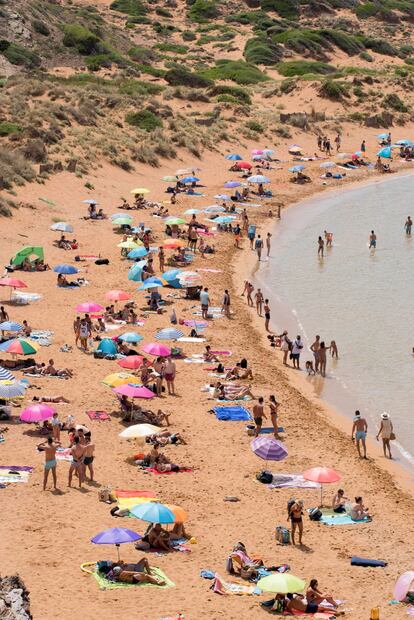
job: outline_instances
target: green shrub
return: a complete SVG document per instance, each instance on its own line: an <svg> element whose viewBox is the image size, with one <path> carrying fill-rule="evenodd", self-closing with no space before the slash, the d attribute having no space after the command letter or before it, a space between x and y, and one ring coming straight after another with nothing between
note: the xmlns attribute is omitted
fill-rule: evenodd
<svg viewBox="0 0 414 620"><path fill-rule="evenodd" d="M1 137L5 137L14 134L20 133L22 130L21 126L15 123L6 121L2 121L4 122L0 122L0 135Z"/></svg>
<svg viewBox="0 0 414 620"><path fill-rule="evenodd" d="M373 58L367 51L362 51L359 55L359 57L367 62L373 62L374 59Z"/></svg>
<svg viewBox="0 0 414 620"><path fill-rule="evenodd" d="M349 55L355 55L361 52L364 48L363 44L350 35L343 32L339 30L329 29L319 30L319 34L326 39L343 51Z"/></svg>
<svg viewBox="0 0 414 620"><path fill-rule="evenodd" d="M219 13L215 0L195 0L191 7L189 12L189 16L192 20L200 23L205 22L210 19L213 19L217 17Z"/></svg>
<svg viewBox="0 0 414 620"><path fill-rule="evenodd" d="M240 105L240 101L236 98L231 95L227 94L221 94L216 97L216 101L219 103L228 103L236 105Z"/></svg>
<svg viewBox="0 0 414 620"><path fill-rule="evenodd" d="M135 67L140 71L147 74L160 78L164 78L166 74L166 70L155 67L152 66L139 63L136 63Z"/></svg>
<svg viewBox="0 0 414 620"><path fill-rule="evenodd" d="M261 7L263 11L273 11L277 12L280 16L289 19L297 19L299 16L299 0L261 0Z"/></svg>
<svg viewBox="0 0 414 620"><path fill-rule="evenodd" d="M302 76L308 74L315 74L326 75L335 72L335 68L331 65L322 62L297 60L299 61L290 61L278 63L276 67L279 73L285 77Z"/></svg>
<svg viewBox="0 0 414 620"><path fill-rule="evenodd" d="M414 48L412 45L408 44L404 45L402 45L399 50L399 56L403 58L405 58L409 56L414 52Z"/></svg>
<svg viewBox="0 0 414 620"><path fill-rule="evenodd" d="M289 78L282 81L280 87L281 91L283 94L287 94L293 91L296 85L296 80L292 79L293 78Z"/></svg>
<svg viewBox="0 0 414 620"><path fill-rule="evenodd" d="M221 60L216 60L216 66L203 72L203 75L207 78L214 80L231 80L241 85L254 84L268 80L269 78L255 66L243 61Z"/></svg>
<svg viewBox="0 0 414 620"><path fill-rule="evenodd" d="M187 46L171 43L160 43L155 46L155 48L161 51L166 52L171 52L179 54L186 54L188 50Z"/></svg>
<svg viewBox="0 0 414 620"><path fill-rule="evenodd" d="M0 52L11 64L25 66L28 68L34 68L41 65L41 59L37 54L30 50L29 50L22 46L3 39L4 40L0 40Z"/></svg>
<svg viewBox="0 0 414 620"><path fill-rule="evenodd" d="M225 94L230 96L237 100L241 103L245 105L251 105L252 101L250 96L248 92L244 89L232 86L224 85L216 85L209 90L209 94L213 96Z"/></svg>
<svg viewBox="0 0 414 620"><path fill-rule="evenodd" d="M110 9L126 14L130 16L141 16L145 15L146 11L145 6L141 0L115 0L110 4Z"/></svg>
<svg viewBox="0 0 414 620"><path fill-rule="evenodd" d="M63 28L64 33L63 44L67 47L74 47L81 55L89 55L95 53L102 53L104 50L100 39L93 33L91 31L80 24L66 24Z"/></svg>
<svg viewBox="0 0 414 620"><path fill-rule="evenodd" d="M245 45L243 54L247 62L254 64L274 65L283 57L283 49L269 39L260 37L255 37L257 38L248 39Z"/></svg>
<svg viewBox="0 0 414 620"><path fill-rule="evenodd" d="M145 131L150 132L163 125L162 119L149 110L144 109L138 112L132 112L127 114L125 118L126 122L131 125L139 128Z"/></svg>
<svg viewBox="0 0 414 620"><path fill-rule="evenodd" d="M252 131L258 133L262 133L264 132L264 128L263 125L256 121L252 120L253 121L249 121L246 123L246 127Z"/></svg>
<svg viewBox="0 0 414 620"><path fill-rule="evenodd" d="M197 35L194 32L187 30L183 32L182 33L182 39L185 41L194 41L197 39Z"/></svg>
<svg viewBox="0 0 414 620"><path fill-rule="evenodd" d="M390 108L396 111L401 112L408 112L408 108L396 93L390 93L383 98L383 107Z"/></svg>
<svg viewBox="0 0 414 620"><path fill-rule="evenodd" d="M374 17L378 13L379 9L378 5L373 2L367 2L364 4L358 4L355 8L355 13L359 19L366 19L370 17Z"/></svg>
<svg viewBox="0 0 414 620"><path fill-rule="evenodd" d="M49 36L50 34L50 30L48 26L43 21L39 20L33 20L32 25L35 32L44 36Z"/></svg>
<svg viewBox="0 0 414 620"><path fill-rule="evenodd" d="M156 7L155 12L158 15L162 17L168 18L172 18L173 16L170 11L162 7Z"/></svg>
<svg viewBox="0 0 414 620"><path fill-rule="evenodd" d="M135 24L150 24L152 23L151 19L144 15L140 15L142 16L130 16L127 21L126 23L126 27L131 28L133 28Z"/></svg>
<svg viewBox="0 0 414 620"><path fill-rule="evenodd" d="M88 69L93 72L98 71L102 68L111 68L112 64L117 60L117 56L111 53L103 53L97 54L88 55L85 60L85 63Z"/></svg>
<svg viewBox="0 0 414 620"><path fill-rule="evenodd" d="M138 46L138 45L129 49L128 54L130 58L136 62L149 65L153 62L157 61L159 57L157 53L151 48L143 46Z"/></svg>
<svg viewBox="0 0 414 620"><path fill-rule="evenodd" d="M397 52L396 48L392 46L389 42L384 39L378 39L367 37L364 35L357 35L356 38L358 40L368 49L370 49L375 52L382 55L392 56L396 56Z"/></svg>
<svg viewBox="0 0 414 620"><path fill-rule="evenodd" d="M290 49L301 55L308 54L318 58L325 56L327 50L331 49L329 43L316 31L305 29L289 29L280 33L272 34L272 38L275 43L281 43Z"/></svg>
<svg viewBox="0 0 414 620"><path fill-rule="evenodd" d="M349 87L348 83L331 80L326 80L321 86L319 90L320 96L337 101L341 101L345 98L349 98L349 93L348 91Z"/></svg>
<svg viewBox="0 0 414 620"><path fill-rule="evenodd" d="M183 68L176 67L167 71L165 75L165 79L170 85L175 86L188 86L194 88L206 88L213 85L213 81L207 77L189 71Z"/></svg>
<svg viewBox="0 0 414 620"><path fill-rule="evenodd" d="M120 84L119 91L121 94L125 94L133 96L138 95L156 95L160 93L164 90L163 86L149 82L144 81L132 80L128 80Z"/></svg>
<svg viewBox="0 0 414 620"><path fill-rule="evenodd" d="M163 24L159 22L153 22L153 28L156 33L164 37L167 37L171 35L177 28L172 25L168 24Z"/></svg>

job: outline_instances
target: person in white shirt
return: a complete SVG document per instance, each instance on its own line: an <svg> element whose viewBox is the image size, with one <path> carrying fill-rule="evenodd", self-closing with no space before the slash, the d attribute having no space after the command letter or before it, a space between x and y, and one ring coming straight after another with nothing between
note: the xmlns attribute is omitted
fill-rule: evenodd
<svg viewBox="0 0 414 620"><path fill-rule="evenodd" d="M300 370L299 362L300 358L300 354L303 347L303 346L300 335L297 335L296 339L293 341L292 346L291 356L293 363L293 368Z"/></svg>
<svg viewBox="0 0 414 620"><path fill-rule="evenodd" d="M202 314L202 318L206 320L208 319L209 297L208 289L206 286L200 293L200 301Z"/></svg>

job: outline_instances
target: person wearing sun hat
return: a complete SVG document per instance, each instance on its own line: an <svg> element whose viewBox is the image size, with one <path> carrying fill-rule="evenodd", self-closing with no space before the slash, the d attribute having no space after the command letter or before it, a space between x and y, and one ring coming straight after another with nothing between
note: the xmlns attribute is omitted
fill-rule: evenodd
<svg viewBox="0 0 414 620"><path fill-rule="evenodd" d="M381 436L383 444L383 448L384 456L387 457L387 450L388 452L388 456L391 460L392 458L390 443L391 440L395 439L395 435L393 431L393 425L387 412L383 412L381 415L381 423L380 428L376 437L377 441L379 441L379 437Z"/></svg>

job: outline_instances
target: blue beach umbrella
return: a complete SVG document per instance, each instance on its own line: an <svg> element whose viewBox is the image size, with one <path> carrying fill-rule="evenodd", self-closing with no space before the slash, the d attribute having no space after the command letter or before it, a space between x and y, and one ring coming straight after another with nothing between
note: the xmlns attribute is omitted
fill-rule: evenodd
<svg viewBox="0 0 414 620"><path fill-rule="evenodd" d="M53 271L59 274L60 274L70 275L78 273L78 269L75 267L71 265L65 264L61 264L54 267Z"/></svg>
<svg viewBox="0 0 414 620"><path fill-rule="evenodd" d="M151 282L147 280L146 281L138 287L137 291L142 291L154 289L164 285L162 283L152 282Z"/></svg>
<svg viewBox="0 0 414 620"><path fill-rule="evenodd" d="M395 145L396 144L398 146L409 146L413 145L413 142L411 140L407 139L403 139L396 141Z"/></svg>
<svg viewBox="0 0 414 620"><path fill-rule="evenodd" d="M303 165L296 165L288 169L291 172L296 173L301 171L305 169L305 166Z"/></svg>
<svg viewBox="0 0 414 620"><path fill-rule="evenodd" d="M204 209L204 212L207 213L221 213L225 212L225 208L219 205L212 205Z"/></svg>
<svg viewBox="0 0 414 620"><path fill-rule="evenodd" d="M387 139L388 137L388 133L381 133L377 135L377 138L382 139Z"/></svg>
<svg viewBox="0 0 414 620"><path fill-rule="evenodd" d="M238 154L227 154L229 155L225 155L225 159L232 161L238 161L242 160L242 157Z"/></svg>
<svg viewBox="0 0 414 620"><path fill-rule="evenodd" d="M173 512L163 504L156 502L147 502L135 506L130 509L130 513L135 517L146 522L163 524L174 523L175 519L175 516Z"/></svg>
<svg viewBox="0 0 414 620"><path fill-rule="evenodd" d="M142 258L146 256L149 252L144 248L146 247L139 247L130 251L127 256L130 259Z"/></svg>
<svg viewBox="0 0 414 620"><path fill-rule="evenodd" d="M0 331L9 332L19 332L22 330L23 326L20 324L16 322L10 321L7 321L0 323ZM0 381L2 378L0 374L0 376Z"/></svg>
<svg viewBox="0 0 414 620"><path fill-rule="evenodd" d="M182 179L181 182L185 184L191 183L195 183L199 181L200 181L200 179L194 176L187 176Z"/></svg>
<svg viewBox="0 0 414 620"><path fill-rule="evenodd" d="M65 232L72 233L74 229L71 225L65 222L58 222L50 226L51 230Z"/></svg>
<svg viewBox="0 0 414 620"><path fill-rule="evenodd" d="M117 348L115 343L112 339L108 338L104 338L99 344L97 348L97 351L104 353L106 355L116 355L117 353Z"/></svg>
<svg viewBox="0 0 414 620"><path fill-rule="evenodd" d="M182 271L181 269L172 269L167 271L162 274L162 278L168 282L175 280Z"/></svg>
<svg viewBox="0 0 414 620"><path fill-rule="evenodd" d="M247 181L251 183L260 184L266 184L270 183L270 179L269 179L263 175L255 175L248 177Z"/></svg>
<svg viewBox="0 0 414 620"><path fill-rule="evenodd" d="M386 148L382 148L377 154L377 156L384 158L388 158L391 159L392 157L392 152L391 147L384 147Z"/></svg>
<svg viewBox="0 0 414 620"><path fill-rule="evenodd" d="M173 328L166 328L161 330L156 334L155 338L158 340L176 340L182 337L183 337L184 333L180 330Z"/></svg>
<svg viewBox="0 0 414 620"><path fill-rule="evenodd" d="M121 340L124 342L133 343L137 343L144 339L143 338L142 336L135 332L127 332L119 336L119 340Z"/></svg>
<svg viewBox="0 0 414 620"><path fill-rule="evenodd" d="M228 215L230 216L219 216L213 220L210 220L214 223L220 224L229 223L236 219L236 216L232 216Z"/></svg>
<svg viewBox="0 0 414 620"><path fill-rule="evenodd" d="M133 281L141 281L141 277L143 268L147 263L147 261L143 260L136 263L129 269L128 274L128 280Z"/></svg>

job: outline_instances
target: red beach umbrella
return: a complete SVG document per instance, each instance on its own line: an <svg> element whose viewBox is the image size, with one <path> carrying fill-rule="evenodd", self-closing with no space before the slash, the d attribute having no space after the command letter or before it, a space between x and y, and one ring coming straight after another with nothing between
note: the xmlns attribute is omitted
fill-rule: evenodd
<svg viewBox="0 0 414 620"><path fill-rule="evenodd" d="M321 484L321 506L322 504L323 484L332 483L339 481L342 477L334 469L326 467L319 466L306 470L303 474L304 479Z"/></svg>
<svg viewBox="0 0 414 620"><path fill-rule="evenodd" d="M0 279L0 286L9 286L11 290L12 289L21 288L27 288L27 284L22 281L16 278L6 277ZM11 294L12 292L10 289L10 297L11 299Z"/></svg>
<svg viewBox="0 0 414 620"><path fill-rule="evenodd" d="M236 166L241 169L245 169L249 170L253 167L252 166L250 163L243 161L236 163Z"/></svg>
<svg viewBox="0 0 414 620"><path fill-rule="evenodd" d="M143 356L135 355L131 355L133 356L128 356L122 359L117 362L120 367L129 369L134 370L138 369L142 366L144 358Z"/></svg>

